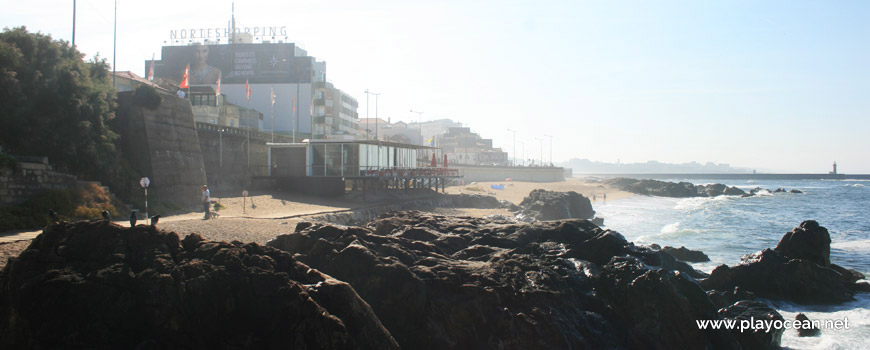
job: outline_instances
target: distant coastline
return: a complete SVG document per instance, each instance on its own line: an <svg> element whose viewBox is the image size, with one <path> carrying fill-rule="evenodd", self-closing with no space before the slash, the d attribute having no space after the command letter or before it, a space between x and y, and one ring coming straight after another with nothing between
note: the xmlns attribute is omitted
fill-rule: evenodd
<svg viewBox="0 0 870 350"><path fill-rule="evenodd" d="M725 174L705 173L697 173L693 174L683 173L642 173L638 174L622 173L603 174L587 173L578 173L574 172L573 177L604 177L608 178L615 177L622 177L642 179L653 179L657 180L670 179L703 179L726 180L870 180L870 174L805 174L773 173L756 174L748 173L729 173Z"/></svg>

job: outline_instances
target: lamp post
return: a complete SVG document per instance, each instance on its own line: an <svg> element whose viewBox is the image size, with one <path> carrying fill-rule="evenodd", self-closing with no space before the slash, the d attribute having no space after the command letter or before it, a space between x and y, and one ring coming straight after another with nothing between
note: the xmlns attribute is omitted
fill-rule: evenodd
<svg viewBox="0 0 870 350"><path fill-rule="evenodd" d="M543 138L535 137L536 140L540 141L540 153L539 164L537 165L542 166L543 164Z"/></svg>
<svg viewBox="0 0 870 350"><path fill-rule="evenodd" d="M420 137L420 144L422 147L423 143L422 126L421 118L424 112L420 111L414 111L413 108L410 112L419 114L418 115L418 122Z"/></svg>
<svg viewBox="0 0 870 350"><path fill-rule="evenodd" d="M516 164L515 164L517 159L516 154L516 130L507 129L508 132L512 132L513 134L513 150L514 164L512 165L516 166Z"/></svg>
<svg viewBox="0 0 870 350"><path fill-rule="evenodd" d="M369 111L369 96L370 92L367 88L364 93L365 93L367 97L366 104L366 139L370 138L369 134L370 130L369 123L370 118Z"/></svg>
<svg viewBox="0 0 870 350"><path fill-rule="evenodd" d="M551 166L553 164L552 157L552 144L553 136L549 135L544 135L545 137L549 137L550 141L550 147L549 145L550 151L550 157L549 162Z"/></svg>
<svg viewBox="0 0 870 350"><path fill-rule="evenodd" d="M519 141L520 145L521 145L522 153L522 158L521 162L522 166L525 166L525 160L524 147L524 143L523 141Z"/></svg>

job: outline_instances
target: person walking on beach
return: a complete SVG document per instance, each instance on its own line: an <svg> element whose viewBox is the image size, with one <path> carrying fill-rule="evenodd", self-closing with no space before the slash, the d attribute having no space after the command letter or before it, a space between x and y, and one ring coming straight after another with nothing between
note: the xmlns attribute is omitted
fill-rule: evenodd
<svg viewBox="0 0 870 350"><path fill-rule="evenodd" d="M208 185L203 185L202 188L202 201L204 212L204 220L208 220L210 216L209 210L210 204L210 192L207 186Z"/></svg>

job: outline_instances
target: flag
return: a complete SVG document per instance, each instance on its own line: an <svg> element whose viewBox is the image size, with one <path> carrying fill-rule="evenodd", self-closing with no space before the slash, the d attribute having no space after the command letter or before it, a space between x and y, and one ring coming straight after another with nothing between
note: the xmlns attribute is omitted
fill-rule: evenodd
<svg viewBox="0 0 870 350"><path fill-rule="evenodd" d="M251 89L248 82L248 79L246 79L245 86L246 97L248 102L250 101L251 93Z"/></svg>
<svg viewBox="0 0 870 350"><path fill-rule="evenodd" d="M218 96L220 95L221 87L221 74L223 74L219 72L219 76L217 80L217 85L215 95Z"/></svg>
<svg viewBox="0 0 870 350"><path fill-rule="evenodd" d="M276 96L272 87L270 87L271 99L271 104L274 105Z"/></svg>
<svg viewBox="0 0 870 350"><path fill-rule="evenodd" d="M429 145L434 147L435 143L435 138L434 136L430 138L426 141L427 145L428 143Z"/></svg>
<svg viewBox="0 0 870 350"><path fill-rule="evenodd" d="M184 71L182 80L180 86L183 89L189 88L189 64L188 64L185 69Z"/></svg>
<svg viewBox="0 0 870 350"><path fill-rule="evenodd" d="M295 112L296 110L296 106L295 93L294 95L291 91L292 101L292 111Z"/></svg>
<svg viewBox="0 0 870 350"><path fill-rule="evenodd" d="M154 58L154 54L152 54L152 59L150 63L149 70L147 74L146 79L150 81L153 81L154 77L154 67L155 63Z"/></svg>

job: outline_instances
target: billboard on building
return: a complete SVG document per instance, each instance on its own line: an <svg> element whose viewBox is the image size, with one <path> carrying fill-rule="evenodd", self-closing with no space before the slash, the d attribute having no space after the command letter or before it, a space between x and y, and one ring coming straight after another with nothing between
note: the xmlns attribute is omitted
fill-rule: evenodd
<svg viewBox="0 0 870 350"><path fill-rule="evenodd" d="M313 75L313 58L308 56L298 57L294 55L295 47L294 43L258 43L251 44L196 45L182 46L166 46L162 48L162 58L155 68L155 76L168 78L181 81L186 65L190 65L189 79L191 85L214 85L220 75L222 84L244 84L246 79L252 84L311 83Z"/></svg>

